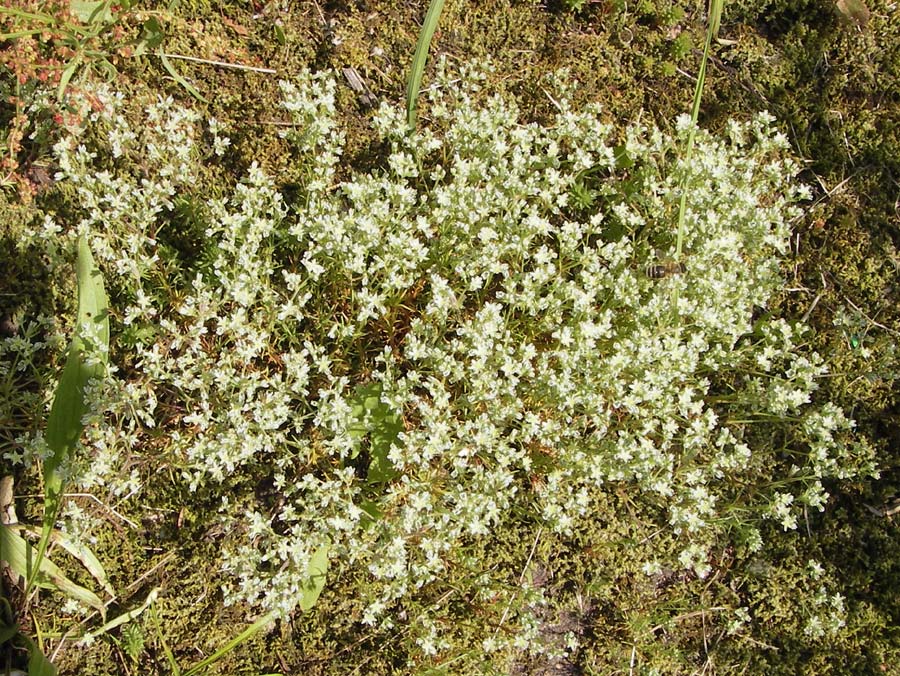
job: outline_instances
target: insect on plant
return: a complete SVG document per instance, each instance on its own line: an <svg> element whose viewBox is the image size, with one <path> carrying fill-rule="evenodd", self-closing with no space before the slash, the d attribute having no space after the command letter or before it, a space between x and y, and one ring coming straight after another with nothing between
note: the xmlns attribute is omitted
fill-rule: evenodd
<svg viewBox="0 0 900 676"><path fill-rule="evenodd" d="M645 274L652 279L662 279L684 273L686 269L685 265L681 262L670 259L663 259L649 265L645 268Z"/></svg>

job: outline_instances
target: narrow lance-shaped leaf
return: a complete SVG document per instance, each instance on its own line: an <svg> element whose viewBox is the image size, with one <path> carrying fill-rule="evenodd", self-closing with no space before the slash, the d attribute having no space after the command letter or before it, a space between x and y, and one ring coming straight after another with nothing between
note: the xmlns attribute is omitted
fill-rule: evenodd
<svg viewBox="0 0 900 676"><path fill-rule="evenodd" d="M709 24L708 31L714 39L718 34L720 28L722 15L724 4L724 0L710 0L709 5Z"/></svg>
<svg viewBox="0 0 900 676"><path fill-rule="evenodd" d="M42 559L37 567L43 582L38 582L39 586L55 589L80 602L95 609L105 616L105 606L101 599L93 592L73 582L49 559ZM0 551L4 560L15 576L24 578L28 576L29 570L34 571L35 567L32 546L15 531L16 526L4 525L0 527ZM36 577L32 571L32 578Z"/></svg>
<svg viewBox="0 0 900 676"><path fill-rule="evenodd" d="M49 542L62 548L70 555L78 560L86 569L100 584L109 596L115 596L115 592L110 584L108 576L102 564L93 552L81 542L77 542L60 530L55 529L51 531ZM19 524L21 532L37 539L41 538L41 528Z"/></svg>
<svg viewBox="0 0 900 676"><path fill-rule="evenodd" d="M109 340L108 303L101 274L96 267L86 236L81 236L79 240L76 270L78 290L78 308L76 329L69 348L67 360L55 394L47 424L46 438L51 454L44 462L45 489L49 493L60 492L61 478L58 471L60 466L72 453L83 431L82 418L86 410L84 391L88 381L102 376L105 370ZM86 328L90 334L89 340L95 343L92 358L87 359L85 353L87 347L84 334Z"/></svg>
<svg viewBox="0 0 900 676"><path fill-rule="evenodd" d="M274 612L266 615L259 619L237 636L232 639L213 654L187 670L183 676L193 676L207 673L206 668L221 659L242 643L270 625L275 621L277 616Z"/></svg>
<svg viewBox="0 0 900 676"><path fill-rule="evenodd" d="M684 154L684 162L686 166L690 166L703 89L705 82L708 62L711 49L711 44L719 28L725 0L710 0L709 9L709 20L704 48L694 92L691 117L692 124L688 136ZM684 235L684 220L686 211L687 195L687 172L682 182L682 188L679 205L676 240L675 259L680 260L682 255ZM676 301L672 306L678 306Z"/></svg>
<svg viewBox="0 0 900 676"><path fill-rule="evenodd" d="M99 628L86 634L85 638L95 638L133 620L142 614L151 604L155 602L162 588L157 587L152 589L142 604L138 607L122 614L111 620Z"/></svg>
<svg viewBox="0 0 900 676"><path fill-rule="evenodd" d="M182 76L178 72L163 52L159 49L156 53L164 67L174 80L196 99L207 104L208 100L188 81Z"/></svg>
<svg viewBox="0 0 900 676"><path fill-rule="evenodd" d="M444 4L444 0L431 0L418 40L412 63L407 89L407 121L410 128L415 128L417 106L417 102L425 65L433 35L436 29Z"/></svg>
<svg viewBox="0 0 900 676"><path fill-rule="evenodd" d="M44 484L45 496L43 530L26 589L26 596L34 585L59 509L63 481L59 468L72 454L83 431L82 418L86 410L85 391L88 382L103 375L106 366L109 341L108 302L101 273L97 270L86 235L81 235L78 241L76 272L78 291L77 323L63 372L58 385L48 420L45 438L51 454L44 461ZM91 355L87 354L87 340L91 343Z"/></svg>

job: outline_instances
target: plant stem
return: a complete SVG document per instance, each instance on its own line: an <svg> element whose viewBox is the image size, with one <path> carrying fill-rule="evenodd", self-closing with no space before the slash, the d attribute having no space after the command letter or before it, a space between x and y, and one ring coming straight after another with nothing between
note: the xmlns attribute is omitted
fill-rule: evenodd
<svg viewBox="0 0 900 676"><path fill-rule="evenodd" d="M689 131L685 150L684 161L685 166L689 167L691 159L700 106L712 39L717 31L724 0L711 0L710 12L703 55L694 91L691 118L691 127ZM675 261L681 261L684 235L684 220L686 208L687 192L686 187L689 176L686 170L682 180L682 187L679 207L675 257Z"/></svg>

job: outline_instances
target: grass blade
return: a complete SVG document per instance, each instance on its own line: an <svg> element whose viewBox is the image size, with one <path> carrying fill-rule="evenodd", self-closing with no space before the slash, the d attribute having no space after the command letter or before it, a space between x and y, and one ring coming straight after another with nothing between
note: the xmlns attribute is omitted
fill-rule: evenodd
<svg viewBox="0 0 900 676"><path fill-rule="evenodd" d="M276 616L273 612L264 616L227 643L213 654L192 667L185 671L183 676L193 676L200 673L212 664L219 660L232 651L239 645L263 629L274 621Z"/></svg>
<svg viewBox="0 0 900 676"><path fill-rule="evenodd" d="M45 502L42 534L38 546L33 570L39 570L60 506L62 490L62 477L59 468L72 454L83 430L82 418L86 410L84 392L87 382L104 374L109 341L108 302L101 273L96 267L86 235L79 236L76 269L78 292L77 326L68 352L67 360L57 388L47 423L46 440L51 455L44 461ZM85 354L87 345L83 334L87 326L90 332L100 359L88 359ZM33 586L35 577L28 577L26 596Z"/></svg>
<svg viewBox="0 0 900 676"><path fill-rule="evenodd" d="M724 4L724 0L710 0L708 25L704 50L697 78L693 99L691 119L692 125L688 135L684 159L686 166L690 163L693 149L695 133L706 75L709 56L712 41L719 29ZM687 173L682 180L682 187L679 206L676 242L675 260L680 262L682 253L684 234L684 219L686 208L687 194L686 189Z"/></svg>
<svg viewBox="0 0 900 676"><path fill-rule="evenodd" d="M208 100L202 96L196 88L182 76L176 70L164 53L158 51L157 53L164 67L173 79L195 98L204 103L208 103Z"/></svg>
<svg viewBox="0 0 900 676"><path fill-rule="evenodd" d="M436 29L444 4L444 0L431 0L418 40L412 63L407 89L407 119L410 129L415 127L417 108L417 102L425 65L433 35Z"/></svg>
<svg viewBox="0 0 900 676"><path fill-rule="evenodd" d="M14 574L33 581L39 586L55 589L76 600L99 611L105 616L105 606L102 600L91 591L69 580L58 566L48 559L43 558L38 562L34 562L33 547L15 531L15 526L3 525L0 529L0 550L2 557Z"/></svg>
<svg viewBox="0 0 900 676"><path fill-rule="evenodd" d="M182 672L178 665L172 652L166 641L161 629L157 612L156 606L151 603L150 616L153 622L156 632L158 638L164 654L168 662L172 676L182 676Z"/></svg>
<svg viewBox="0 0 900 676"><path fill-rule="evenodd" d="M150 592L143 603L138 607L122 614L116 617L97 629L85 635L85 638L95 638L116 628L131 621L142 614L151 604L155 602L161 590L159 587L155 587Z"/></svg>
<svg viewBox="0 0 900 676"><path fill-rule="evenodd" d="M111 597L116 595L109 582L108 576L103 566L91 550L82 544L74 541L61 531L54 529L51 533L49 542L60 546L70 555L80 561L87 570L100 584L105 592ZM40 539L41 530L37 527L18 524L23 532Z"/></svg>

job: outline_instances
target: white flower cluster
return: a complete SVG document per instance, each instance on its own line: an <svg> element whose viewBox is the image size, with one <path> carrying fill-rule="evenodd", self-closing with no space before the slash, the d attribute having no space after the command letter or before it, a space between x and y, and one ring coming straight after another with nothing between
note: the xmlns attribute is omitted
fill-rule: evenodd
<svg viewBox="0 0 900 676"><path fill-rule="evenodd" d="M525 123L513 102L480 94L476 79L430 90L430 128L409 133L399 112L384 105L374 121L390 151L381 168L341 179L342 135L337 128L333 78L305 73L282 87L296 150L308 180L289 207L272 178L254 165L229 200L208 200L194 184L201 153L196 116L166 100L149 107L146 127L134 133L117 111L117 97L103 90L93 134L73 134L57 146L61 180L74 184L83 206L81 222L60 224L50 219L30 237L58 253L58 234L85 231L121 305L112 309L136 337L136 350L89 438L96 448L83 480L123 494L139 490L139 479L127 465L177 464L192 487L229 486L222 512L233 533L222 559L231 581L226 598L291 613L302 598L310 556L328 542L333 562L368 574L366 622L390 625L390 604L466 562L460 543L487 535L512 510L531 512L562 533L590 520L595 497L611 484L622 485L667 517L685 541L679 562L702 577L711 571L707 543L743 527L756 542L755 524L770 517L793 529L799 504L822 508L827 497L820 480L872 470L870 455L839 408L810 403L824 365L802 346L802 328L757 313L780 288L779 260L805 191L794 184L796 168L766 115L731 127L725 140L698 130L693 162L679 160L690 122L680 121L675 136L635 123L616 135L593 108L577 111L557 92L558 113L545 124ZM204 254L180 261L177 286L160 252L175 199L186 194L203 204ZM674 261L678 203L684 185L689 192L682 261ZM423 619L419 645L426 654L442 647L437 625ZM377 384L379 405L360 415L359 387ZM208 159L229 151L217 122ZM269 476L276 499L266 502L252 488ZM391 414L402 421L394 432L379 430ZM129 463L111 461L122 448Z"/></svg>
<svg viewBox="0 0 900 676"><path fill-rule="evenodd" d="M819 584L812 598L811 608L807 609L807 619L804 629L804 634L815 640L823 638L827 635L832 636L836 634L845 626L846 610L843 596L838 593L830 593L824 584ZM809 579L815 581L820 579L825 572L820 563L814 560L810 560L807 566Z"/></svg>

